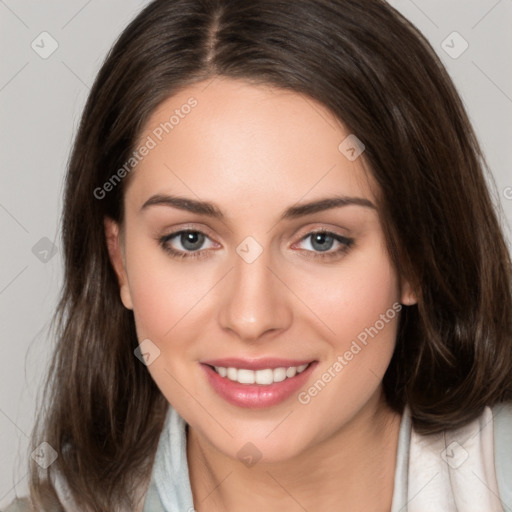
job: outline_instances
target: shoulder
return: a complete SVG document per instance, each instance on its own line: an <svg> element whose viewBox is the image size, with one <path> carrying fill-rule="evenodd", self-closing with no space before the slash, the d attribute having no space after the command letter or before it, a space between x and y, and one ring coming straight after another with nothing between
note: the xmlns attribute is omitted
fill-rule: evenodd
<svg viewBox="0 0 512 512"><path fill-rule="evenodd" d="M1 508L0 512L38 512L42 509L34 509L31 504L31 501L28 495L26 496L18 497L13 500L6 508ZM62 512L63 510L60 506L53 504L43 510L46 512ZM75 509L65 509L68 510L77 510Z"/></svg>
<svg viewBox="0 0 512 512"><path fill-rule="evenodd" d="M10 504L7 508L1 510L0 512L33 512L33 509L31 508L29 499L24 497L25 498L17 498L12 502Z"/></svg>
<svg viewBox="0 0 512 512"><path fill-rule="evenodd" d="M446 510L446 500L460 504L459 510L467 508L473 510L501 510L497 501L512 506L512 402L502 402L484 408L481 415L465 425L433 434L423 435L411 428L407 465L408 469L405 485L418 506L417 510L421 510L419 503L424 506L423 510L435 510L430 505L439 505L438 510Z"/></svg>
<svg viewBox="0 0 512 512"><path fill-rule="evenodd" d="M512 402L506 402L493 405L492 411L494 430L494 448L496 476L501 498L503 502L512 506Z"/></svg>

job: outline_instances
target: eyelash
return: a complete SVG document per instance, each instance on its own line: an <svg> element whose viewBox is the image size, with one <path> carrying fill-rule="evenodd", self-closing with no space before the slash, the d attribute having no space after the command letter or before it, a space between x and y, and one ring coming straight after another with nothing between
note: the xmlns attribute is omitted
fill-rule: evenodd
<svg viewBox="0 0 512 512"><path fill-rule="evenodd" d="M308 258L324 260L332 259L345 253L353 246L354 240L326 230L319 230L310 232L301 238L300 242L305 240L314 235L320 234L329 236L341 244L340 248L334 251L328 252L323 252L306 250L307 253L314 253L314 256L308 255ZM174 238L184 233L198 233L208 238L207 234L199 230L186 229L174 232L164 236L159 239L159 243L163 250L169 254L174 258L179 259L191 258L198 259L202 259L208 256L205 250L201 250L185 252L176 250L169 246L168 242Z"/></svg>

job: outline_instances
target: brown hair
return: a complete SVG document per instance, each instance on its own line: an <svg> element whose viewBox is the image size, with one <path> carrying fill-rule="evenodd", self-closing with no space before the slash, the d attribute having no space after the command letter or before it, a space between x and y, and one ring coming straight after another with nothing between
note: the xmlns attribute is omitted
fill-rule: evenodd
<svg viewBox="0 0 512 512"><path fill-rule="evenodd" d="M33 449L44 439L60 454L46 472L32 464L31 492L35 503L48 503L42 494L55 494L48 478L55 470L63 473L79 507L103 512L134 507L132 490L149 475L168 404L143 364L133 355L137 344L133 313L122 306L116 277L108 256L103 224L104 216L123 222L123 181L99 200L94 193L129 159L148 117L163 100L192 83L221 76L276 86L308 95L328 107L365 145L364 159L379 187L378 206L391 257L400 274L413 282L419 303L402 310L396 349L383 382L387 402L400 413L408 403L416 430L426 434L457 427L475 418L485 406L512 398L512 330L511 263L483 173L488 169L461 101L443 65L425 38L401 15L382 0L154 0L129 24L112 48L98 74L85 107L68 166L62 224L66 275L55 321L57 343L45 390L46 404L39 412L39 427L33 431Z"/></svg>

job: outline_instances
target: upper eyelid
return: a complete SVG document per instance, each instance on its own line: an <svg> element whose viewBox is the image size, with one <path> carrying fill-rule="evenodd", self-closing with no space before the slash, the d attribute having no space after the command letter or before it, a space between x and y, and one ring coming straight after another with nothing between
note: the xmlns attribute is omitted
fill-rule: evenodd
<svg viewBox="0 0 512 512"><path fill-rule="evenodd" d="M201 233L211 239L216 238L212 236L207 228L199 227L195 227L191 225L185 225L177 228L173 229L166 234L164 234L159 238L171 238L183 232L196 232Z"/></svg>
<svg viewBox="0 0 512 512"><path fill-rule="evenodd" d="M340 234L333 231L328 230L324 229L316 229L307 231L304 235L299 237L298 241L293 243L294 245L303 241L306 240L313 235L318 234L325 234L332 237L338 244L344 245L348 246L354 244L354 239L345 235Z"/></svg>
<svg viewBox="0 0 512 512"><path fill-rule="evenodd" d="M320 231L335 234L346 238L350 238L350 232L347 228L335 227L326 226L325 222L313 223L312 222L313 226L307 228L295 230L295 232L303 232L302 236L305 236L311 233ZM169 233L169 235L184 231L189 231L200 232L212 238L216 238L210 234L210 229L202 226L198 227L193 223L189 224L185 224L176 228L172 233ZM341 233L337 231L345 231L345 233Z"/></svg>

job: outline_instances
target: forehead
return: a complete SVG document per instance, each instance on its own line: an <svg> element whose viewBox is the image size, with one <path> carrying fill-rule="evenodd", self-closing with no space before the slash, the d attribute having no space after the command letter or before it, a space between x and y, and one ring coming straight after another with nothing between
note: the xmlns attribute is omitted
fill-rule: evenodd
<svg viewBox="0 0 512 512"><path fill-rule="evenodd" d="M195 84L166 99L151 115L140 135L137 148L146 145L149 149L132 172L126 194L131 200L141 204L149 195L157 193L178 193L237 207L266 201L280 205L318 198L335 193L374 199L369 187L370 178L363 168L363 158L352 159L347 157L346 140L351 134L325 106L305 95L265 85L255 85L244 81L219 78Z"/></svg>

